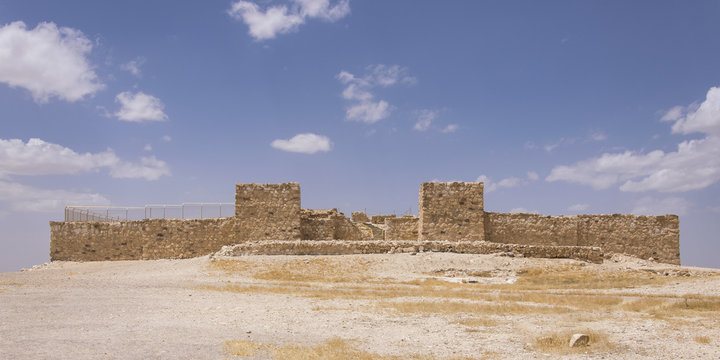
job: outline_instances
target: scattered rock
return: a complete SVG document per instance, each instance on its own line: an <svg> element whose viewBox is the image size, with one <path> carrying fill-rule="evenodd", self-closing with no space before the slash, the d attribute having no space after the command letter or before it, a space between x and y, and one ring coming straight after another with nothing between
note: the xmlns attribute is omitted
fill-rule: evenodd
<svg viewBox="0 0 720 360"><path fill-rule="evenodd" d="M587 346L589 343L589 336L585 334L577 333L578 334L573 334L570 340L569 347L574 348L572 347L576 347Z"/></svg>

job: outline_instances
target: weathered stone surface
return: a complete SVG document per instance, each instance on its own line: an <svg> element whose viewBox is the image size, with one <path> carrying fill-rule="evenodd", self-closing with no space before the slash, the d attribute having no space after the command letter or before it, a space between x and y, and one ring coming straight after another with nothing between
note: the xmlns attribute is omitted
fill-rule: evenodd
<svg viewBox="0 0 720 360"><path fill-rule="evenodd" d="M419 240L428 240L480 241L484 240L483 201L483 183L478 182L472 183L453 182L449 183L433 182L426 182L421 185L419 196Z"/></svg>
<svg viewBox="0 0 720 360"><path fill-rule="evenodd" d="M675 215L651 216L640 216L620 214L612 215L578 215L578 240L577 245L585 246L589 245L602 247L606 253L623 253L645 259L652 257L656 261L674 264L680 264L679 242L679 218Z"/></svg>
<svg viewBox="0 0 720 360"><path fill-rule="evenodd" d="M370 222L370 220L365 212L353 212L352 211L351 216L352 221L360 223L369 222Z"/></svg>
<svg viewBox="0 0 720 360"><path fill-rule="evenodd" d="M569 347L578 347L587 346L589 343L589 336L585 334L577 333L578 334L573 334L571 338L569 343Z"/></svg>
<svg viewBox="0 0 720 360"><path fill-rule="evenodd" d="M547 216L531 214L484 213L483 208L483 183L423 183L419 194L420 216L397 218L393 215L375 215L370 223L354 222L336 210L306 210L300 208L300 189L297 183L273 184L236 184L236 217L194 220L166 219L114 222L51 222L50 260L111 260L185 258L209 254L226 245L267 240L349 240L408 240L416 242L406 246L422 251L418 240L434 242L429 251L470 251L467 242L487 241L481 248L491 248L518 256L570 257L575 248L600 247L605 254L620 253L679 265L679 221L676 215L653 216L611 215ZM444 241L463 242L454 247L440 246ZM358 250L356 243L333 245ZM300 246L309 249L322 249L325 244ZM366 251L376 245L369 244L357 251ZM367 220L360 215L355 212L356 219Z"/></svg>
<svg viewBox="0 0 720 360"><path fill-rule="evenodd" d="M338 212L337 209L323 210L319 210L301 209L301 239L306 240L330 240L334 239L353 240L372 239L372 230L367 231L363 231L342 213Z"/></svg>
<svg viewBox="0 0 720 360"><path fill-rule="evenodd" d="M226 218L185 220L177 219L158 219L135 221L111 222L51 222L50 260L87 261L151 259L172 258L188 258L200 256L216 251L223 246L243 242L243 229L246 223L234 217Z"/></svg>
<svg viewBox="0 0 720 360"><path fill-rule="evenodd" d="M373 224L385 224L385 220L389 218L396 218L396 215L373 215L371 218L372 225Z"/></svg>
<svg viewBox="0 0 720 360"><path fill-rule="evenodd" d="M283 183L281 184L236 184L236 197L235 216L241 223L242 239L300 239L300 187L298 183Z"/></svg>
<svg viewBox="0 0 720 360"><path fill-rule="evenodd" d="M234 256L258 254L267 255L331 255L385 253L412 253L420 251L428 252L447 252L477 254L505 253L510 252L526 257L549 258L569 258L598 263L603 263L603 254L601 249L596 247L560 246L543 246L504 244L481 241L380 241L376 240L356 241L333 240L297 241L270 241L247 242L224 247L215 255L226 256Z"/></svg>
<svg viewBox="0 0 720 360"><path fill-rule="evenodd" d="M578 245L577 232L577 218L572 216L550 216L520 213L499 213L485 212L485 240L490 241L504 243L571 246Z"/></svg>
<svg viewBox="0 0 720 360"><path fill-rule="evenodd" d="M405 216L400 218L387 218L385 221L386 228L385 233L385 240L418 240L418 234L419 218L414 216Z"/></svg>

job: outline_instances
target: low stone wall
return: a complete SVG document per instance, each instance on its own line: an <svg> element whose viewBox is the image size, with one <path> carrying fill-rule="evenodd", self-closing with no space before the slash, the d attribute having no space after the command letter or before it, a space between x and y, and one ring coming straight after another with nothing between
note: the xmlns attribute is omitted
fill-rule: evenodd
<svg viewBox="0 0 720 360"><path fill-rule="evenodd" d="M482 241L355 241L329 240L319 240L317 241L268 241L250 242L224 247L214 255L219 256L265 255L337 255L360 254L389 253L444 252L477 254L510 253L517 256L544 258L568 258L597 263L602 263L603 259L602 249L595 247L565 246L541 246L493 243Z"/></svg>
<svg viewBox="0 0 720 360"><path fill-rule="evenodd" d="M234 217L224 218L191 220L167 219L115 222L51 222L50 260L86 261L190 258L209 254L218 250L223 246L242 242L242 223Z"/></svg>
<svg viewBox="0 0 720 360"><path fill-rule="evenodd" d="M578 215L578 240L577 245L586 246L601 246L606 253L610 252L623 253L645 259L653 258L657 261L680 265L679 240L679 218L675 215L651 216L639 216L620 214L612 215Z"/></svg>
<svg viewBox="0 0 720 360"><path fill-rule="evenodd" d="M419 218L412 216L405 216L400 218L388 218L385 222L386 227L384 240L418 240L418 234Z"/></svg>
<svg viewBox="0 0 720 360"><path fill-rule="evenodd" d="M493 242L533 245L574 246L578 245L578 219L573 216L550 216L520 213L499 213L485 212L485 240ZM590 246L600 246L592 244L586 244Z"/></svg>
<svg viewBox="0 0 720 360"><path fill-rule="evenodd" d="M371 218L372 225L373 224L385 224L385 220L391 218L396 218L396 215L373 215Z"/></svg>

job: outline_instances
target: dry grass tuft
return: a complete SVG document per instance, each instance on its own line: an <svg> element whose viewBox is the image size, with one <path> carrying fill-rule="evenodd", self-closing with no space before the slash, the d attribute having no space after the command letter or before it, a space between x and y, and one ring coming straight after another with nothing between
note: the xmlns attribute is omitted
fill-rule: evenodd
<svg viewBox="0 0 720 360"><path fill-rule="evenodd" d="M363 360L398 360L402 359L427 360L435 359L435 357L416 354L410 354L399 356L384 356L359 349L352 345L351 341L336 337L329 340L324 343L314 346L292 345L285 345L279 346L271 344L261 344L250 341L238 340L225 341L225 349L228 354L233 355L247 357L252 357L258 355L267 355L273 359L288 359L311 360L319 359L336 360L354 359ZM471 358L451 358L459 360L471 360Z"/></svg>
<svg viewBox="0 0 720 360"><path fill-rule="evenodd" d="M243 356L245 357L254 356L255 352L262 348L266 345L256 343L251 341L241 340L231 340L224 342L225 350L229 355Z"/></svg>
<svg viewBox="0 0 720 360"><path fill-rule="evenodd" d="M552 333L543 335L536 338L533 343L533 347L537 350L543 352L560 354L594 352L603 352L613 350L616 346L609 341L607 335L593 331L584 330L570 332ZM572 334L579 333L587 334L590 338L587 346L570 348L569 344Z"/></svg>
<svg viewBox="0 0 720 360"><path fill-rule="evenodd" d="M286 345L275 348L272 352L275 359L301 359L305 360L316 359L355 359L364 360L383 359L378 355L360 350L350 345L346 340L339 338L333 338L322 344L314 346Z"/></svg>
<svg viewBox="0 0 720 360"><path fill-rule="evenodd" d="M555 314L564 313L572 310L566 307L546 306L526 305L508 302L494 304L470 302L446 301L406 301L404 302L383 302L377 305L381 308L389 308L402 313L448 314L468 313L475 314Z"/></svg>
<svg viewBox="0 0 720 360"><path fill-rule="evenodd" d="M603 271L588 269L582 266L574 265L547 269L543 268L530 268L518 272L519 278L512 286L517 289L534 290L559 289L597 289L630 288L649 285L662 285L668 282L670 278L639 270L623 271ZM678 281L675 277L672 281Z"/></svg>
<svg viewBox="0 0 720 360"><path fill-rule="evenodd" d="M253 267L254 269L254 264L247 261L242 260L230 259L213 259L208 266L212 270L225 272L229 274L236 273L248 273Z"/></svg>
<svg viewBox="0 0 720 360"><path fill-rule="evenodd" d="M210 262L209 269L217 271L222 271L227 274L240 273L249 275L257 279L284 282L326 282L330 283L362 281L366 279L367 267L370 262L363 262L358 259L343 258L337 259L319 258L301 259L266 263L231 259L215 259Z"/></svg>
<svg viewBox="0 0 720 360"><path fill-rule="evenodd" d="M697 343L704 344L708 344L712 341L711 340L709 337L705 336L698 336L694 337L694 339Z"/></svg>
<svg viewBox="0 0 720 360"><path fill-rule="evenodd" d="M333 283L344 282L350 282L366 280L367 264L354 259L343 258L338 260L325 258L316 258L318 259L298 260L270 264L263 270L255 274L254 277L261 280L304 282L329 282Z"/></svg>

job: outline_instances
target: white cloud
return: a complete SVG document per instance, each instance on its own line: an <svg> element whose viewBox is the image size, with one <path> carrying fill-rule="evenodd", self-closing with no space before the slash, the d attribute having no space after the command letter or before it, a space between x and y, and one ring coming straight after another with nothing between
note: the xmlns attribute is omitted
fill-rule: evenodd
<svg viewBox="0 0 720 360"><path fill-rule="evenodd" d="M414 124L413 128L414 130L423 132L428 130L432 122L437 116L437 112L430 110L424 109L417 112L418 121Z"/></svg>
<svg viewBox="0 0 720 360"><path fill-rule="evenodd" d="M589 205L587 204L574 204L570 206L569 206L567 210L571 212L575 212L576 213L584 211L587 209L588 209Z"/></svg>
<svg viewBox="0 0 720 360"><path fill-rule="evenodd" d="M137 59L132 60L127 63L120 65L121 69L125 70L137 77L141 77L141 71L140 66L142 66L145 61L145 59L141 57L135 58Z"/></svg>
<svg viewBox="0 0 720 360"><path fill-rule="evenodd" d="M111 149L100 153L87 153L81 154L60 145L33 138L26 143L18 139L0 140L0 177L5 178L11 175L48 175L71 174L94 171L104 168L109 168L111 177L120 178L143 178L147 180L155 180L164 175L170 175L170 170L166 163L153 157L147 158L141 158L141 164L136 164L121 160Z"/></svg>
<svg viewBox="0 0 720 360"><path fill-rule="evenodd" d="M53 97L72 102L80 100L104 88L86 57L92 51L92 43L81 31L66 27L59 28L52 22L42 22L31 30L27 30L25 23L17 20L0 28L0 81L12 87L21 87L29 90L36 102L44 103Z"/></svg>
<svg viewBox="0 0 720 360"><path fill-rule="evenodd" d="M140 92L134 93L127 91L121 93L116 96L116 102L121 103L121 108L114 114L121 120L133 122L156 121L163 121L167 120L167 115L163 112L164 104L156 97Z"/></svg>
<svg viewBox="0 0 720 360"><path fill-rule="evenodd" d="M688 201L679 197L671 197L663 199L658 199L651 197L644 197L636 202L636 203L631 211L631 213L639 215L663 215L667 214L682 215L686 215L692 204Z"/></svg>
<svg viewBox="0 0 720 360"><path fill-rule="evenodd" d="M248 1L241 0L233 3L227 12L233 18L244 22L248 26L250 35L257 40L265 40L274 38L279 34L283 34L298 30L299 26L305 23L306 19L319 18L327 21L334 22L344 17L350 13L349 0L341 0L331 7L330 0L294 0L289 8L287 5L270 6L264 11L255 3Z"/></svg>
<svg viewBox="0 0 720 360"><path fill-rule="evenodd" d="M346 111L346 119L350 121L357 121L372 124L388 117L394 108L385 101L381 100L377 102L364 102L348 107Z"/></svg>
<svg viewBox="0 0 720 360"><path fill-rule="evenodd" d="M275 140L271 143L271 147L285 151L312 154L319 152L326 152L331 150L332 144L328 137L311 133L306 133L302 134L299 134L288 140L280 139Z"/></svg>
<svg viewBox="0 0 720 360"><path fill-rule="evenodd" d="M319 18L333 22L338 20L344 17L350 13L349 0L339 0L336 5L330 6L330 0L295 0L295 3L300 4L300 12L302 16L312 18Z"/></svg>
<svg viewBox="0 0 720 360"><path fill-rule="evenodd" d="M454 124L450 124L441 130L442 133L452 133L458 130L459 126L460 125Z"/></svg>
<svg viewBox="0 0 720 360"><path fill-rule="evenodd" d="M372 124L389 117L394 107L384 100L374 100L374 94L370 91L376 87L386 87L394 85L398 83L411 84L417 80L407 74L407 69L398 65L388 66L380 64L367 67L366 74L362 77L358 77L344 70L339 73L335 76L341 83L347 85L341 94L344 99L355 102L346 108L346 120L362 122Z"/></svg>
<svg viewBox="0 0 720 360"><path fill-rule="evenodd" d="M522 180L516 177L510 177L503 179L498 182L495 182L486 175L480 175L475 181L484 183L484 191L488 193L496 190L500 188L509 188L516 187L522 184Z"/></svg>
<svg viewBox="0 0 720 360"><path fill-rule="evenodd" d="M706 100L698 106L693 104L680 110L680 114L671 114L677 107L670 110L663 118L667 120L668 115L673 115L670 117L677 117L676 121L672 128L673 133L687 134L694 133L703 133L715 136L720 136L720 87L711 87L706 95Z"/></svg>
<svg viewBox="0 0 720 360"><path fill-rule="evenodd" d="M527 174L527 178L532 181L538 180L539 176L536 172L532 171L528 171Z"/></svg>
<svg viewBox="0 0 720 360"><path fill-rule="evenodd" d="M685 107L679 114L675 107L662 117L666 120L675 119L675 123L672 127L673 132L686 133L699 132L707 134L704 138L684 141L678 144L677 151L666 153L660 149L644 153L626 151L622 153L606 153L598 157L581 161L569 166L556 166L545 180L550 181L567 181L591 186L597 189L604 189L618 184L621 191L639 192L653 190L663 192L680 192L701 189L720 181L720 88L711 88L705 101L698 106Z"/></svg>
<svg viewBox="0 0 720 360"><path fill-rule="evenodd" d="M154 155L149 157L141 157L140 164L121 161L113 165L110 169L110 175L115 178L130 178L134 179L143 178L149 180L155 180L164 175L171 175L168 165L163 161L156 159Z"/></svg>
<svg viewBox="0 0 720 360"><path fill-rule="evenodd" d="M11 209L15 211L38 212L55 212L61 210L66 206L71 205L109 205L111 201L99 194L83 192L75 192L64 190L55 190L41 189L17 183L4 181L0 181L0 201L8 204Z"/></svg>
<svg viewBox="0 0 720 360"><path fill-rule="evenodd" d="M663 121L676 121L682 117L684 112L685 112L685 107L683 106L675 106L666 112L660 120Z"/></svg>
<svg viewBox="0 0 720 360"><path fill-rule="evenodd" d="M168 135L163 135L161 139L166 142L168 142L172 141L172 137Z"/></svg>
<svg viewBox="0 0 720 360"><path fill-rule="evenodd" d="M145 150L143 151L152 151L152 148L151 144L146 144L143 149Z"/></svg>
<svg viewBox="0 0 720 360"><path fill-rule="evenodd" d="M607 139L607 135L602 132L598 131L591 133L588 138L588 141L603 141Z"/></svg>

